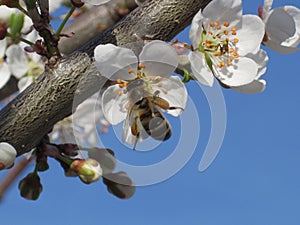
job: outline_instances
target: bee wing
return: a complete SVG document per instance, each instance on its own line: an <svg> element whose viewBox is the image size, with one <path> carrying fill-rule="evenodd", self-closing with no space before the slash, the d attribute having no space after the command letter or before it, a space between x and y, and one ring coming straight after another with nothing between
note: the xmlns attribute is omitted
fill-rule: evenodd
<svg viewBox="0 0 300 225"><path fill-rule="evenodd" d="M123 125L123 138L122 136L123 142L126 142L130 144L134 144L136 136L132 135L131 130L131 126L134 121L132 120L134 119L133 114L136 114L133 111L133 109L130 109L126 117L125 121Z"/></svg>

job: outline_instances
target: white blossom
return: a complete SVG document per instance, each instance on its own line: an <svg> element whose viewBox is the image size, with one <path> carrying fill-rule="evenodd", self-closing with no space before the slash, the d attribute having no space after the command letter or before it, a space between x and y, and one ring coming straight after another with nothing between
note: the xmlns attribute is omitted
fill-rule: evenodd
<svg viewBox="0 0 300 225"><path fill-rule="evenodd" d="M15 160L17 153L14 147L8 143L6 142L1 142L0 145L0 170L8 168L12 166Z"/></svg>
<svg viewBox="0 0 300 225"><path fill-rule="evenodd" d="M112 80L116 80L116 84L106 89L102 96L102 106L104 115L111 124L115 125L123 121L129 114L133 105L147 95L154 95L158 93L159 97L167 101L170 106L176 106L178 109L166 110L166 112L174 116L179 116L185 106L187 99L187 92L183 84L178 77L171 76L178 64L178 58L174 48L162 41L153 41L146 44L138 57L130 49L119 47L109 44L97 46L95 50L95 64L102 75ZM128 130L132 122L127 118L124 124L124 132L123 137L124 141L132 144L135 138ZM131 90L136 88L134 98ZM130 91L128 88L130 85Z"/></svg>
<svg viewBox="0 0 300 225"><path fill-rule="evenodd" d="M188 56L191 63L191 69L195 78L204 85L212 86L214 81L214 77L224 84L230 87L235 87L245 85L251 83L256 79L258 72L258 65L248 54L258 51L264 35L264 25L258 16L250 15L242 15L242 4L241 0L214 0L206 6L204 10L197 13L193 20L189 35L193 45L194 50Z"/></svg>
<svg viewBox="0 0 300 225"><path fill-rule="evenodd" d="M298 46L300 42L300 9L294 6L289 6L289 5L273 9L272 9L273 0L264 0L264 7L259 9L259 15L263 20L265 24L265 28L266 34L263 43L271 49L278 52L283 53L291 53L299 50Z"/></svg>

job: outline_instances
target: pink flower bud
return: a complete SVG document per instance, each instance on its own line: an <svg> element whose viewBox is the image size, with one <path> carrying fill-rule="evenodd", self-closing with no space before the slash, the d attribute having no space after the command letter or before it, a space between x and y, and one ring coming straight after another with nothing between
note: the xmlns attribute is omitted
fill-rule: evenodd
<svg viewBox="0 0 300 225"><path fill-rule="evenodd" d="M100 165L96 160L89 158L87 159L81 159L75 160L71 163L70 168L78 173L78 174L80 178L84 183L89 184L98 180L102 175L102 169Z"/></svg>

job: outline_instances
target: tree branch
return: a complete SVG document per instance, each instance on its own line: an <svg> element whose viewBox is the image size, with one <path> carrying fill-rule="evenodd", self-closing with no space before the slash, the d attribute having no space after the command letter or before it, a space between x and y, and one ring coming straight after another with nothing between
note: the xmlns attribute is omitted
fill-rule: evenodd
<svg viewBox="0 0 300 225"><path fill-rule="evenodd" d="M98 44L112 43L129 47L133 47L132 43L140 41L140 39L157 39L169 41L189 24L199 9L204 7L212 0L152 0L133 11L123 20L99 35L84 46L62 61L57 69L50 70L46 70L36 83L30 86L0 112L0 141L8 142L16 148L19 156L29 151L37 145L46 133L50 131L55 123L67 116L71 114L73 109L85 99L97 91L104 86L106 79L101 76L92 63L93 50Z"/></svg>

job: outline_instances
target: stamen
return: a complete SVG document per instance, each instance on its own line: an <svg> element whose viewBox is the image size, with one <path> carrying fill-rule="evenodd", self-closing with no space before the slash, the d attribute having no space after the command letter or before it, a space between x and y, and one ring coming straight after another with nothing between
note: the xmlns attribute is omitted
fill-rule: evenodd
<svg viewBox="0 0 300 225"><path fill-rule="evenodd" d="M169 92L165 89L163 89L163 93L166 94Z"/></svg>
<svg viewBox="0 0 300 225"><path fill-rule="evenodd" d="M4 61L4 59L2 58L0 58L0 63L3 63Z"/></svg>
<svg viewBox="0 0 300 225"><path fill-rule="evenodd" d="M239 39L238 38L234 38L233 41L234 43L238 43L239 41Z"/></svg>
<svg viewBox="0 0 300 225"><path fill-rule="evenodd" d="M221 30L221 26L219 24L216 28L217 30Z"/></svg>
<svg viewBox="0 0 300 225"><path fill-rule="evenodd" d="M227 35L229 34L229 31L228 30L224 30L224 34Z"/></svg>
<svg viewBox="0 0 300 225"><path fill-rule="evenodd" d="M210 22L210 27L214 27L215 25L215 23L214 22Z"/></svg>
<svg viewBox="0 0 300 225"><path fill-rule="evenodd" d="M230 25L229 22L226 21L222 24L226 27L228 27Z"/></svg>
<svg viewBox="0 0 300 225"><path fill-rule="evenodd" d="M162 82L158 83L158 87L162 87L162 83L160 83Z"/></svg>
<svg viewBox="0 0 300 225"><path fill-rule="evenodd" d="M129 68L131 69L128 69L128 73L130 74L134 72L133 69Z"/></svg>
<svg viewBox="0 0 300 225"><path fill-rule="evenodd" d="M118 91L117 95L120 96L122 95L122 91Z"/></svg>
<svg viewBox="0 0 300 225"><path fill-rule="evenodd" d="M236 30L236 27L232 27L231 30L232 32L236 32L237 28Z"/></svg>
<svg viewBox="0 0 300 225"><path fill-rule="evenodd" d="M232 35L236 35L237 34L236 31L232 31L231 33Z"/></svg>
<svg viewBox="0 0 300 225"><path fill-rule="evenodd" d="M221 52L217 52L213 55L216 56L222 56L222 53Z"/></svg>
<svg viewBox="0 0 300 225"><path fill-rule="evenodd" d="M210 41L206 40L206 47L209 48L211 47L211 45Z"/></svg>
<svg viewBox="0 0 300 225"><path fill-rule="evenodd" d="M122 83L121 79L117 79L116 81L119 85L120 84Z"/></svg>

